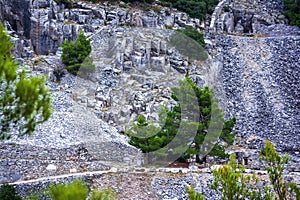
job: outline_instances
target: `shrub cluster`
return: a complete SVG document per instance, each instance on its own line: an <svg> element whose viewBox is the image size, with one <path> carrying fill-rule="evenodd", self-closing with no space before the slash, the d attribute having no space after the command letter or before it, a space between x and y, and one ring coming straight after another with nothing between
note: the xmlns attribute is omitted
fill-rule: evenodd
<svg viewBox="0 0 300 200"><path fill-rule="evenodd" d="M222 199L227 200L240 200L249 199L258 200L262 199L269 200L290 200L294 199L299 200L300 198L300 189L297 184L292 182L286 183L282 175L285 166L288 162L289 158L288 156L282 156L275 150L274 146L271 142L267 141L265 146L261 152L260 158L263 162L267 171L270 183L270 185L267 184L264 188L258 187L259 180L254 174L250 175L245 173L244 165L237 163L236 159L234 154L231 155L228 164L214 170L213 171L214 180L211 186L211 188L222 195ZM204 196L194 190L193 185L187 188L188 195L190 200L193 200L197 198L198 199L204 200Z"/></svg>
<svg viewBox="0 0 300 200"><path fill-rule="evenodd" d="M25 198L27 200L38 200L42 199L63 200L115 200L117 194L113 190L109 188L104 190L98 190L94 189L90 191L89 187L86 183L82 181L77 179L70 183L61 183L56 185L52 184L48 189L41 191L37 191L33 194L32 194ZM0 200L22 200L22 197L18 196L14 187L10 185L5 184L0 187Z"/></svg>

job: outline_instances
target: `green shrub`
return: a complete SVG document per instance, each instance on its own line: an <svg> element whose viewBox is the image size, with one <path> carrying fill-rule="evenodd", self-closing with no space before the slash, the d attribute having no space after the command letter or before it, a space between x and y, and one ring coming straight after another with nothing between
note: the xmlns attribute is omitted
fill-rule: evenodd
<svg viewBox="0 0 300 200"><path fill-rule="evenodd" d="M3 200L21 200L22 198L16 194L16 190L15 190L14 186L6 184L5 184L0 187L0 199Z"/></svg>
<svg viewBox="0 0 300 200"><path fill-rule="evenodd" d="M230 155L230 160L227 165L225 165L217 169L213 170L214 181L212 182L211 188L218 192L222 194L222 199L234 200L255 199L259 199L261 196L261 192L255 190L255 186L252 182L257 183L258 179L253 175L245 175L245 170L243 165L239 165L237 162L234 154Z"/></svg>
<svg viewBox="0 0 300 200"><path fill-rule="evenodd" d="M90 73L96 72L95 71L95 66L93 63L93 59L88 55L91 53L92 49L90 42L90 40L87 40L83 32L80 32L80 33L75 43L71 41L66 40L62 45L62 50L63 52L61 58L62 58L62 62L65 64L68 71L69 72L75 75L77 75L80 69L80 74L78 74L85 77Z"/></svg>
<svg viewBox="0 0 300 200"><path fill-rule="evenodd" d="M268 173L270 183L272 188L268 185L263 189L259 189L257 184L259 180L254 175L246 175L245 172L244 166L237 163L234 154L230 156L230 160L228 164L221 167L217 169L213 170L214 181L211 187L218 192L222 194L222 199L233 200L254 199L277 200L287 200L296 198L296 200L300 200L300 189L297 184L292 182L288 184L284 181L282 174L285 166L288 162L289 158L288 156L282 156L275 150L274 146L271 142L267 141L265 146L261 152L260 159L263 161Z"/></svg>
<svg viewBox="0 0 300 200"><path fill-rule="evenodd" d="M261 156L260 159L264 162L266 169L268 173L269 179L275 192L275 197L283 200L292 198L292 193L290 192L294 191L298 197L297 197L299 200L300 194L300 190L295 183L286 184L283 178L282 174L284 170L285 165L288 163L289 159L290 158L286 155L282 156L275 150L274 146L271 142L267 141L265 146L261 152Z"/></svg>
<svg viewBox="0 0 300 200"><path fill-rule="evenodd" d="M198 192L196 192L194 191L194 187L192 186L188 187L186 187L186 192L187 190L189 200L204 200L205 198L205 196Z"/></svg>
<svg viewBox="0 0 300 200"><path fill-rule="evenodd" d="M285 11L282 13L288 18L290 26L291 25L294 25L300 27L300 0L284 0L285 7Z"/></svg>
<svg viewBox="0 0 300 200"><path fill-rule="evenodd" d="M100 191L96 190L92 190L91 196L90 196L89 200L114 200L116 197L116 195L111 188L108 188L108 189Z"/></svg>
<svg viewBox="0 0 300 200"><path fill-rule="evenodd" d="M88 187L86 184L79 180L76 180L72 182L67 184L50 185L49 192L50 195L53 200L85 200L88 195L89 191Z"/></svg>
<svg viewBox="0 0 300 200"><path fill-rule="evenodd" d="M128 7L127 4L121 4L123 3L119 4L119 7L123 8L127 8Z"/></svg>

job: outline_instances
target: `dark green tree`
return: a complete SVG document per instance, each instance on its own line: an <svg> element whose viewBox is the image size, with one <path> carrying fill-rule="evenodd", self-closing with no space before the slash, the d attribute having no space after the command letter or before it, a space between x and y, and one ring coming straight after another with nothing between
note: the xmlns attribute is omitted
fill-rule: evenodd
<svg viewBox="0 0 300 200"><path fill-rule="evenodd" d="M289 24L292 25L300 27L300 0L284 0L285 7L285 11L283 13L288 19L289 20Z"/></svg>
<svg viewBox="0 0 300 200"><path fill-rule="evenodd" d="M73 74L85 77L89 74L95 72L95 66L93 63L93 59L89 56L92 50L91 43L90 45L90 40L87 39L82 31L81 31L75 43L71 41L66 40L62 45L63 51L61 58L63 63L65 64L68 71Z"/></svg>
<svg viewBox="0 0 300 200"><path fill-rule="evenodd" d="M215 144L216 140L223 140L230 145L232 144L236 133L232 133L232 130L235 124L235 118L227 121L223 124L223 113L217 106L217 102L215 98L213 98L213 92L207 87L201 89L195 85L191 79L187 78L179 83L180 86L176 88L172 88L173 92L172 98L178 102L183 98L196 98L196 104L188 104L194 100L183 102L175 106L172 110L168 110L164 107L162 108L164 115L160 114L160 121L163 121L159 127L147 122L145 118L139 117L137 121L130 130L125 132L130 136L130 144L139 148L145 153L156 151L165 157L165 152L172 151L173 154L180 154L180 160L184 160L191 157L193 155L197 155L197 162L201 162L206 159L204 154L202 158L199 157L200 152L207 147L204 141L212 146L212 150L208 154L216 157L227 158L228 156L225 152L224 148L217 144ZM185 93L187 85L191 85L195 95L186 95ZM189 120L182 120L182 110L183 108L189 111L189 115L184 117L189 117ZM218 120L213 122L211 120L212 108L213 106ZM213 126L216 124L221 124L221 134L219 130L208 127ZM172 146L168 150L162 151L165 147L172 142ZM181 137L176 137L180 128L181 129ZM189 144L182 144L182 141L189 141ZM193 135L193 130L196 130L196 135ZM200 109L200 113L193 113ZM210 133L207 134L209 129Z"/></svg>
<svg viewBox="0 0 300 200"><path fill-rule="evenodd" d="M204 20L206 16L206 14L212 14L214 7L218 4L219 0L188 0L190 1L182 0L163 0L162 3L162 4L169 3L172 7L176 8L181 11L186 12L190 17L197 18Z"/></svg>
<svg viewBox="0 0 300 200"><path fill-rule="evenodd" d="M13 45L9 37L5 31L3 25L0 25L0 97L0 139L7 139L11 136L7 133L13 129L18 129L20 135L31 134L34 130L37 124L45 122L51 115L51 101L49 91L45 86L45 77L37 78L39 77L32 77L28 78L28 76L25 72L17 73L18 66L12 57L11 50Z"/></svg>
<svg viewBox="0 0 300 200"><path fill-rule="evenodd" d="M22 198L21 197L17 195L16 190L12 185L5 184L0 187L0 199L3 200L22 200Z"/></svg>

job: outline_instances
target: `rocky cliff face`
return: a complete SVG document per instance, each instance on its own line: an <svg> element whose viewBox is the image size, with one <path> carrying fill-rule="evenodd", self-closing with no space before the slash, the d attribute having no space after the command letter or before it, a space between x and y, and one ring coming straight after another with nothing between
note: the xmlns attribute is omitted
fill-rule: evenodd
<svg viewBox="0 0 300 200"><path fill-rule="evenodd" d="M288 152L293 155L299 155L299 136L300 130L299 117L300 113L298 105L299 103L299 84L300 62L299 58L300 28L287 26L283 16L279 13L283 8L282 1L223 1L218 13L215 17L215 23L210 28L210 32L207 36L213 44L210 49L215 58L220 61L220 75L225 91L225 96L221 97L221 100L228 116L236 115L237 119L236 128L241 136L245 139L251 135L255 135L275 142L278 150ZM228 12L223 12L226 6Z"/></svg>
<svg viewBox="0 0 300 200"><path fill-rule="evenodd" d="M75 3L72 9L65 8L65 4L57 3L53 0L0 0L1 10L1 21L6 21L6 25L9 31L14 31L16 36L20 38L20 43L27 43L27 47L31 47L36 54L48 55L50 53L55 53L62 42L66 39L75 40L80 29L84 29L87 34L93 34L104 25L121 26L123 25L128 26L164 28L166 26L183 27L187 25L195 27L200 27L199 20L189 18L186 14L167 8L162 9L158 12L150 11L144 11L136 9L125 9L118 6L113 6L107 3L99 4L91 4L79 2ZM32 56L32 54L24 53L18 56ZM22 52L22 45L16 52Z"/></svg>

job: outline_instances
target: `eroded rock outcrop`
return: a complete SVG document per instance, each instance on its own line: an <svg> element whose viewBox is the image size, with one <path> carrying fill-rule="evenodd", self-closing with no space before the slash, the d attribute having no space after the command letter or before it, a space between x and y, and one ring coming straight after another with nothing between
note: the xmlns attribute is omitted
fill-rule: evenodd
<svg viewBox="0 0 300 200"><path fill-rule="evenodd" d="M163 28L166 26L178 28L183 27L187 25L200 28L200 21L196 19L191 19L185 14L169 8L163 8L158 12L150 11L146 11L130 8L121 8L117 5L111 5L107 3L99 4L93 4L81 2L74 3L73 7L69 9L63 3L57 3L53 0L46 1L44 0L0 0L1 7L0 14L0 19L6 22L6 26L9 30L14 32L16 37L27 42L29 47L37 54L47 55L51 53L55 54L62 42L66 39L75 40L80 29L84 29L87 35L91 35L104 25L119 26L129 26L144 27ZM17 52L22 52L22 47L20 46ZM17 56L27 56L22 53ZM25 44L23 47L27 47ZM29 54L28 56L33 56ZM24 42L19 43L23 44Z"/></svg>

